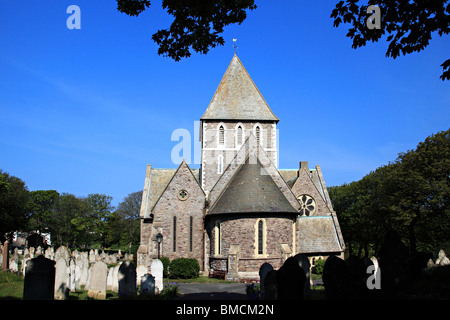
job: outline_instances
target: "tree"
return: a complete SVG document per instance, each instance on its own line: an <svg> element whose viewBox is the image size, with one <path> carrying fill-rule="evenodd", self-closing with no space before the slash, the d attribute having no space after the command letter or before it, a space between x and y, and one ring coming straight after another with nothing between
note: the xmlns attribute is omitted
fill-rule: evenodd
<svg viewBox="0 0 450 320"><path fill-rule="evenodd" d="M371 172L360 180L340 186L329 188L329 194L340 221L341 228L349 249L349 254L354 254L353 245L360 246L356 255L360 256L363 247L367 255L369 245L373 246L376 254L388 229L395 231L409 248L411 255L419 251L438 252L441 248L450 244L450 129L430 136L418 144L417 148L404 153L400 153L396 161Z"/></svg>
<svg viewBox="0 0 450 320"><path fill-rule="evenodd" d="M140 211L142 196L142 191L138 191L130 194L120 203L118 207L111 216L108 222L108 240L113 243L120 243L122 240L129 244L129 248L130 254L133 243L139 243L140 227Z"/></svg>
<svg viewBox="0 0 450 320"><path fill-rule="evenodd" d="M112 197L102 194L89 194L84 200L88 208L78 216L72 219L71 222L76 226L77 230L83 233L85 237L85 242L86 246L91 241L100 241L102 248L105 244L106 228L107 221L113 209L111 205Z"/></svg>
<svg viewBox="0 0 450 320"><path fill-rule="evenodd" d="M52 224L51 221L54 217L57 204L59 200L59 193L55 190L38 190L36 191L31 191L30 194L31 199L29 205L30 212L29 227L30 230L36 230L38 234L42 234L44 232L49 232L48 227Z"/></svg>
<svg viewBox="0 0 450 320"><path fill-rule="evenodd" d="M26 227L28 216L28 204L30 197L28 189L26 186L24 181L19 178L9 174L0 170L0 240L3 242L6 238L4 236L11 237L14 231L26 229Z"/></svg>
<svg viewBox="0 0 450 320"><path fill-rule="evenodd" d="M60 245L64 245L71 247L81 246L86 244L86 232L78 230L75 224L71 221L77 217L84 216L89 211L88 208L87 202L82 199L72 194L64 193L60 195L53 218L49 227L52 235L52 241Z"/></svg>
<svg viewBox="0 0 450 320"><path fill-rule="evenodd" d="M224 44L224 39L220 35L224 30L225 26L236 23L240 24L246 19L247 15L246 10L254 10L256 7L254 0L210 0L194 1L172 0L162 0L162 7L175 18L170 27L170 28L158 30L152 37L153 41L159 45L158 54L170 57L176 61L191 55L190 51L191 47L195 52L205 54L212 48ZM151 6L149 0L117 0L118 5L117 10L131 16L137 16Z"/></svg>
<svg viewBox="0 0 450 320"><path fill-rule="evenodd" d="M388 32L389 35L386 40L389 44L385 57L397 58L401 54L405 55L414 52L419 52L429 45L429 41L436 32L439 36L447 35L450 31L450 4L448 0L419 1L399 0L400 1L383 0L370 0L365 4L358 4L359 0L345 0L338 3L332 11L330 17L335 19L333 25L337 28L342 22L349 23L353 26L348 29L347 37L353 40L352 48L356 49L366 45L367 41L376 42L384 35ZM371 17L373 11L368 7L373 5L380 9L381 27L369 29L367 19ZM439 77L443 80L450 80L450 58L441 64L443 68L443 74Z"/></svg>
<svg viewBox="0 0 450 320"><path fill-rule="evenodd" d="M414 253L417 249L419 238L425 241L420 241L422 249L431 249L436 243L437 239L446 241L450 240L449 234L450 226L450 129L439 132L426 138L425 141L419 143L416 149L400 154L396 161L399 165L397 176L398 187L394 195L397 200L393 207L397 211L396 219L406 228L407 238L411 252ZM430 234L430 226L433 226L433 232Z"/></svg>

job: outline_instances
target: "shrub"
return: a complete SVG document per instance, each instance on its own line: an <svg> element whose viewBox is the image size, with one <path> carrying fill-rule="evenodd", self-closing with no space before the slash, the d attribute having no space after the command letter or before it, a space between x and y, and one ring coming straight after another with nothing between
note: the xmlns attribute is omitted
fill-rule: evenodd
<svg viewBox="0 0 450 320"><path fill-rule="evenodd" d="M199 275L200 267L198 262L195 258L190 259L186 258L178 258L171 261L169 267L169 278L178 278L182 279L197 278Z"/></svg>
<svg viewBox="0 0 450 320"><path fill-rule="evenodd" d="M316 260L314 265L313 272L315 274L322 274L323 272L325 261L324 259L318 259L320 260Z"/></svg>
<svg viewBox="0 0 450 320"><path fill-rule="evenodd" d="M170 259L167 257L161 257L160 259L163 264L163 277L166 278L168 277L168 268L170 264Z"/></svg>

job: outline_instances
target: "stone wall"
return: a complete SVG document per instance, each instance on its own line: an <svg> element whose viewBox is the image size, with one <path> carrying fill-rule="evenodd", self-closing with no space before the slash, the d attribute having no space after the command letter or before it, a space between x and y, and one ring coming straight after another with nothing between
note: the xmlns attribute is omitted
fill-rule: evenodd
<svg viewBox="0 0 450 320"><path fill-rule="evenodd" d="M208 239L210 262L209 268L218 268L224 270L224 261L228 256L231 245L235 244L239 244L239 272L257 271L264 262L268 262L275 267L281 266L284 261L282 255L281 245L286 244L292 251L294 244L293 234L295 218L289 215L279 215L275 216L261 214L260 216L249 215L245 216L240 215L235 217L222 215L210 217L206 224ZM262 254L258 254L258 221L263 221L264 249ZM215 227L216 221L220 221L220 254L216 256L216 251L215 243L216 237L215 233L217 230Z"/></svg>

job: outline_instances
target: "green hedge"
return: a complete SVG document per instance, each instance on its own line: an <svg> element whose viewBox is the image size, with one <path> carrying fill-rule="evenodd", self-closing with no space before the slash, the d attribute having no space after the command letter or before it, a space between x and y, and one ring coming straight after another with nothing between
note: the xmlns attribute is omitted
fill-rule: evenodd
<svg viewBox="0 0 450 320"><path fill-rule="evenodd" d="M178 258L171 261L169 267L169 278L174 279L176 278L183 279L197 278L199 275L200 267L198 262L195 258L190 259L186 258Z"/></svg>
<svg viewBox="0 0 450 320"><path fill-rule="evenodd" d="M167 257L161 257L160 259L163 264L163 276L164 278L168 278L168 270L170 263L170 259Z"/></svg>

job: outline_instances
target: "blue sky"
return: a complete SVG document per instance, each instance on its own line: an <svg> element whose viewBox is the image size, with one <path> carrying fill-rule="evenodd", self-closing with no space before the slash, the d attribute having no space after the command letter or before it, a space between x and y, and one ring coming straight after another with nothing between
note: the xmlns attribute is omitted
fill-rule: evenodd
<svg viewBox="0 0 450 320"><path fill-rule="evenodd" d="M111 195L115 206L127 195L143 188L147 163L158 168L173 168L178 166L171 161L171 150L179 142L171 141L171 133L180 127L189 130L194 140L194 124L204 113L233 55L232 38L238 38L238 56L279 120L279 168L297 168L299 161L308 161L310 167L320 164L327 186L338 185L357 180L378 167L394 160L398 153L413 149L429 135L450 128L450 83L438 79L442 71L440 64L449 58L450 38L435 36L424 51L393 59L384 57L387 47L385 40L356 50L352 49L345 25L335 29L330 14L337 1L257 1L258 8L250 12L243 24L226 27L224 32L225 46L212 49L207 55L195 54L179 62L157 55L157 47L150 38L153 33L170 25L171 18L163 12L159 1L152 1L151 7L138 17L130 17L117 11L116 1L56 0L41 1L0 0L0 169L23 179L30 190L51 189L84 197L93 192ZM65 9L72 4L81 8L81 30L69 30L65 23L70 16Z"/></svg>

